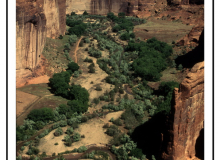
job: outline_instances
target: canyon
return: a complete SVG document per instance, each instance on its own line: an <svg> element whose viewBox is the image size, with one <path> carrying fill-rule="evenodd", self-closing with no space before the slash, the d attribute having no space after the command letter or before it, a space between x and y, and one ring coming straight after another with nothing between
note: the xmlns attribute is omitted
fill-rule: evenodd
<svg viewBox="0 0 220 160"><path fill-rule="evenodd" d="M133 15L142 18L146 18L154 16L156 18L168 17L169 20L181 19L183 23L188 23L191 25L197 24L188 35L179 40L178 44L183 45L189 45L196 46L200 35L204 27L204 5L194 5L197 4L204 4L203 0L116 0L75 0L30 0L26 1L22 0L17 0L16 3L16 86L19 87L23 86L28 83L28 81L37 76L35 75L41 76L45 75L45 70L42 68L40 73L38 69L43 67L39 64L42 60L41 55L45 43L46 37L55 38L65 34L66 27L65 23L67 14L74 12L82 14L85 10L91 14L102 14L106 15L108 12L112 12L116 14L120 12L124 12L128 15Z"/></svg>
<svg viewBox="0 0 220 160"><path fill-rule="evenodd" d="M66 30L66 14L73 12L81 15L85 10L91 14L98 14L105 15L109 12L117 13L124 12L128 15L135 16L142 18L165 18L171 21L181 19L183 23L190 25L194 25L190 33L180 39L176 44L183 46L191 46L195 47L199 45L199 40L200 36L204 30L204 0L17 0L16 3L16 84L18 88L26 84L30 84L33 79L39 77L45 77L46 73L46 68L49 64L42 54L47 37L52 38L56 38L60 35L64 35ZM172 105L171 116L167 118L168 131L162 134L162 159L167 160L182 160L195 159L197 156L196 146L198 137L202 134L204 126L204 62L199 62L194 65L180 85L180 88L174 90L173 106ZM49 76L45 79L45 83L48 82Z"/></svg>

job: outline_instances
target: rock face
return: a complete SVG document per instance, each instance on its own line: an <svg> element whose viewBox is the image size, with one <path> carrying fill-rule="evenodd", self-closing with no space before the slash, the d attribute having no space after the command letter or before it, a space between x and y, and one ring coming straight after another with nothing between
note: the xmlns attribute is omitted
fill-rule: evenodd
<svg viewBox="0 0 220 160"><path fill-rule="evenodd" d="M67 0L66 4L67 8L66 10L66 14L70 14L72 12L76 12L77 14L81 14L85 11L86 11L91 14L98 14L105 15L109 12L117 13L122 12L128 12L129 8L133 8L129 10L133 10L133 9L136 4L136 6L138 5L138 1L135 1L129 2L126 0ZM132 6L131 4L132 2Z"/></svg>
<svg viewBox="0 0 220 160"><path fill-rule="evenodd" d="M43 50L46 38L47 37L53 38L57 37L61 34L65 34L65 12L66 14L65 6L66 0L17 0L16 3L16 85L20 86L18 85L25 83L25 79L31 76L35 68L39 63L41 59L40 57Z"/></svg>
<svg viewBox="0 0 220 160"><path fill-rule="evenodd" d="M163 135L164 142L162 146L163 146L163 150L162 159L167 160L187 160L196 158L202 158L196 155L203 154L202 151L197 150L196 146L199 142L198 143L197 139L200 135L200 131L204 128L204 62L200 62L195 65L191 70L191 71L183 81L180 85L180 89L175 89L174 94L174 99L175 101L171 111L171 116L168 123L169 125L169 131Z"/></svg>

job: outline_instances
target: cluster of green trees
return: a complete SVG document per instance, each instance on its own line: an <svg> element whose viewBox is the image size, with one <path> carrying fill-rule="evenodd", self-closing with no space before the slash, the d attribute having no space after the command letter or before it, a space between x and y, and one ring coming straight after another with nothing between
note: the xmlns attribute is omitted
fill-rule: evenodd
<svg viewBox="0 0 220 160"><path fill-rule="evenodd" d="M126 51L138 51L138 58L134 60L133 64L133 68L136 74L144 79L148 81L158 81L162 75L160 72L167 68L167 64L165 60L171 55L173 51L171 46L168 45L164 42L157 41L156 38L151 38L153 39L150 39L146 42L134 43L130 42L126 48Z"/></svg>
<svg viewBox="0 0 220 160"><path fill-rule="evenodd" d="M77 17L74 13L72 16L72 13L70 17L70 15L67 16L66 21L66 25L70 27L68 30L68 34L72 35L73 34L78 36L79 37L83 34L85 33L87 27L86 23L83 23L83 21L84 17L80 16L77 15Z"/></svg>
<svg viewBox="0 0 220 160"><path fill-rule="evenodd" d="M111 150L116 156L118 160L131 160L129 159L135 160L142 159L140 160L145 160L146 158L147 157L143 154L141 149L137 148L137 144L132 141L129 136L124 134L120 139L121 144L122 144L121 146L117 148L113 145L111 148Z"/></svg>
<svg viewBox="0 0 220 160"><path fill-rule="evenodd" d="M130 40L130 38L135 38L135 34L133 32L131 33L126 32L122 34L121 33L120 39L123 40Z"/></svg>
<svg viewBox="0 0 220 160"><path fill-rule="evenodd" d="M100 58L102 56L102 52L100 50L96 49L93 47L91 47L88 51L89 55L96 58Z"/></svg>

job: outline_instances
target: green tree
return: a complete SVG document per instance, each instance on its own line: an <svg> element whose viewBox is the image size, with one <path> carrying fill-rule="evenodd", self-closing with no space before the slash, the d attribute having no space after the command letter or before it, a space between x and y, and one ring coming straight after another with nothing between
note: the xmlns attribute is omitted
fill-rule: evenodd
<svg viewBox="0 0 220 160"><path fill-rule="evenodd" d="M59 127L55 130L54 134L55 136L59 136L63 134L63 131L61 127Z"/></svg>
<svg viewBox="0 0 220 160"><path fill-rule="evenodd" d="M79 65L77 64L78 63L72 62L68 64L67 72L68 70L71 71L73 74L76 70L77 72L79 68Z"/></svg>
<svg viewBox="0 0 220 160"><path fill-rule="evenodd" d="M85 11L84 10L83 15L88 15L87 11Z"/></svg>
<svg viewBox="0 0 220 160"><path fill-rule="evenodd" d="M72 44L75 43L77 40L77 36L75 35L70 35L69 37L69 41L70 45L74 45Z"/></svg>
<svg viewBox="0 0 220 160"><path fill-rule="evenodd" d="M123 18L125 18L125 13L124 12L120 12L119 14L118 12L118 17Z"/></svg>
<svg viewBox="0 0 220 160"><path fill-rule="evenodd" d="M69 92L68 91L68 96L70 100L77 100L83 103L83 104L87 104L89 100L89 94L87 90L79 85L73 85L72 87L71 85Z"/></svg>
<svg viewBox="0 0 220 160"><path fill-rule="evenodd" d="M47 122L48 121L53 119L54 117L53 110L50 108L44 107L46 108L36 109L32 110L28 115L27 118L36 122L39 121Z"/></svg>
<svg viewBox="0 0 220 160"><path fill-rule="evenodd" d="M80 141L81 137L81 136L78 132L74 134L73 137L73 141L75 142Z"/></svg>
<svg viewBox="0 0 220 160"><path fill-rule="evenodd" d="M50 81L49 86L51 87L51 91L56 95L57 95L65 97L67 96L68 88L69 88L69 84L68 84L70 81L70 73L68 72L63 72L59 73L55 73L52 78L49 79L49 83Z"/></svg>
<svg viewBox="0 0 220 160"><path fill-rule="evenodd" d="M82 113L86 112L88 109L88 105L87 104L83 104L81 101L77 100L71 100L73 101L68 101L67 106L68 104L73 112Z"/></svg>

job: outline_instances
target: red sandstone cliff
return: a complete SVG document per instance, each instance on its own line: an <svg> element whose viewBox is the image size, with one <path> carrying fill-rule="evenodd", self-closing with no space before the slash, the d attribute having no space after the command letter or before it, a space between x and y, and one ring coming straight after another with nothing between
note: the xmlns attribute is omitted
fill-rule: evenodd
<svg viewBox="0 0 220 160"><path fill-rule="evenodd" d="M200 62L195 65L194 66L180 85L180 89L175 89L174 94L175 103L172 109L171 113L172 117L169 118L170 129L167 134L164 135L164 137L169 136L168 140L163 145L165 149L162 155L162 159L167 160L183 160L196 159L195 155L199 153L196 153L196 141L200 134L200 132L204 127L204 62Z"/></svg>
<svg viewBox="0 0 220 160"><path fill-rule="evenodd" d="M43 50L46 38L49 37L53 38L57 37L61 34L65 34L65 21L66 13L65 6L66 0L17 0L16 3L16 83L17 87L26 83L26 79L32 76L33 72L38 65L39 69L39 64L41 60L41 54Z"/></svg>

